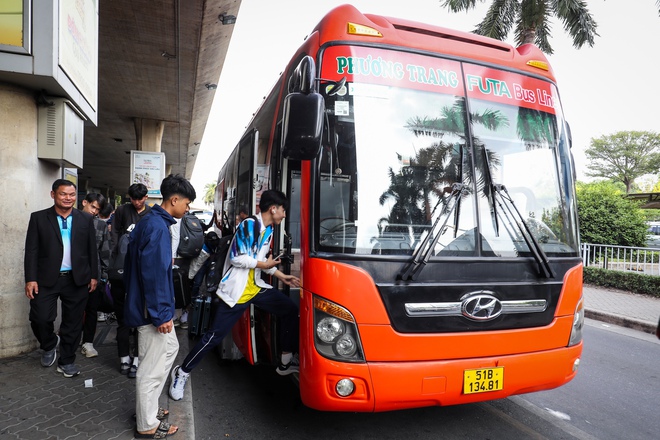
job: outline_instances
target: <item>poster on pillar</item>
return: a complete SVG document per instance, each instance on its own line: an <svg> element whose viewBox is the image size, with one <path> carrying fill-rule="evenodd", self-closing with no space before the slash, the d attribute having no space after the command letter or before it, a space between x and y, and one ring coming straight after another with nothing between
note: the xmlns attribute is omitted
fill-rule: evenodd
<svg viewBox="0 0 660 440"><path fill-rule="evenodd" d="M132 150L130 163L131 173L131 180L130 184L141 183L147 187L148 191L148 197L153 198L161 198L160 185L165 176L165 153L159 152L149 152Z"/></svg>

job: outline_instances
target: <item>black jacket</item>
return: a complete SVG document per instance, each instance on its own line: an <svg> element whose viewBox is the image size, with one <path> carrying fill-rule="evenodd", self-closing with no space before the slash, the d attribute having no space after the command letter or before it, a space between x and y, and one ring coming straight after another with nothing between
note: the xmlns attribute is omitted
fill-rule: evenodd
<svg viewBox="0 0 660 440"><path fill-rule="evenodd" d="M58 280L64 249L56 212L54 206L50 208L32 213L30 219L26 236L24 264L25 276L25 282L35 281L41 286L54 286ZM88 284L91 279L98 279L98 252L96 244L95 229L92 216L74 208L71 214L72 218L71 233L71 254L72 274L75 284L79 286Z"/></svg>

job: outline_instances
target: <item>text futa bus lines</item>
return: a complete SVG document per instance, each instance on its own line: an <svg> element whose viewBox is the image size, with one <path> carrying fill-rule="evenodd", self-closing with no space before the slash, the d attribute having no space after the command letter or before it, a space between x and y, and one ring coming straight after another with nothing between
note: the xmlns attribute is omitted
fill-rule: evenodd
<svg viewBox="0 0 660 440"><path fill-rule="evenodd" d="M307 407L335 411L379 411L474 402L558 387L576 375L582 349L582 276L570 138L552 73L543 54L531 44L516 48L499 41L404 20L362 14L351 6L340 6L325 16L293 57L220 172L216 193L216 210L231 224L242 206L254 214L262 190L282 189L291 200L286 219L276 232L273 252L284 250L292 257L282 270L301 276L302 288L285 290L300 305L300 395ZM249 363L269 363L277 359L276 319L254 308L233 329L233 339Z"/></svg>

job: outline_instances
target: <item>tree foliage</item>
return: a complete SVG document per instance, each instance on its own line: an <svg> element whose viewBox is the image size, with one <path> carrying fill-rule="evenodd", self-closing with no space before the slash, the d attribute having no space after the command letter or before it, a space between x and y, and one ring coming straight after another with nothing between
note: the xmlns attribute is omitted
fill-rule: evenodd
<svg viewBox="0 0 660 440"><path fill-rule="evenodd" d="M645 246L647 227L645 223L645 217L637 202L625 198L625 192L614 183L601 181L592 183L577 183L577 199L581 241L585 243L640 247Z"/></svg>
<svg viewBox="0 0 660 440"><path fill-rule="evenodd" d="M589 162L587 176L615 180L623 183L626 187L626 192L630 193L635 179L645 174L657 173L660 166L660 137L657 133L644 131L623 131L610 135L603 136L597 139L592 138L590 146L584 151Z"/></svg>
<svg viewBox="0 0 660 440"><path fill-rule="evenodd" d="M205 185L204 189L205 193L203 199L204 203L208 205L212 205L214 203L215 193L217 182L214 181Z"/></svg>
<svg viewBox="0 0 660 440"><path fill-rule="evenodd" d="M596 32L597 24L589 12L585 0L492 0L491 4L486 16L473 32L477 34L504 41L514 26L515 41L517 45L530 43L534 44L547 54L553 54L553 50L549 42L551 31L550 21L554 16L563 24L564 30L572 37L574 47L579 49L585 44L593 47L595 37L600 35ZM444 0L441 5L453 12L467 11L475 7L477 0Z"/></svg>

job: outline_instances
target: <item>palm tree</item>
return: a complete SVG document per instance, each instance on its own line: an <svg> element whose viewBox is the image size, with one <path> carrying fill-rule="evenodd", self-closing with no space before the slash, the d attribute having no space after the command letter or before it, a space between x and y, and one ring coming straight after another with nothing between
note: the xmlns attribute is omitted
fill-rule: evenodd
<svg viewBox="0 0 660 440"><path fill-rule="evenodd" d="M596 32L597 24L589 12L585 0L493 0L486 16L473 32L477 34L504 41L515 24L515 44L520 45L529 43L534 44L547 54L553 54L553 50L549 42L551 28L550 20L553 16L561 21L566 32L571 36L575 48L581 48L585 43L593 47L595 37L600 35ZM442 6L453 12L467 11L475 7L477 0L444 0Z"/></svg>
<svg viewBox="0 0 660 440"><path fill-rule="evenodd" d="M215 193L217 182L212 182L207 184L206 184L204 188L205 194L203 198L204 203L208 205L212 205L214 203Z"/></svg>

